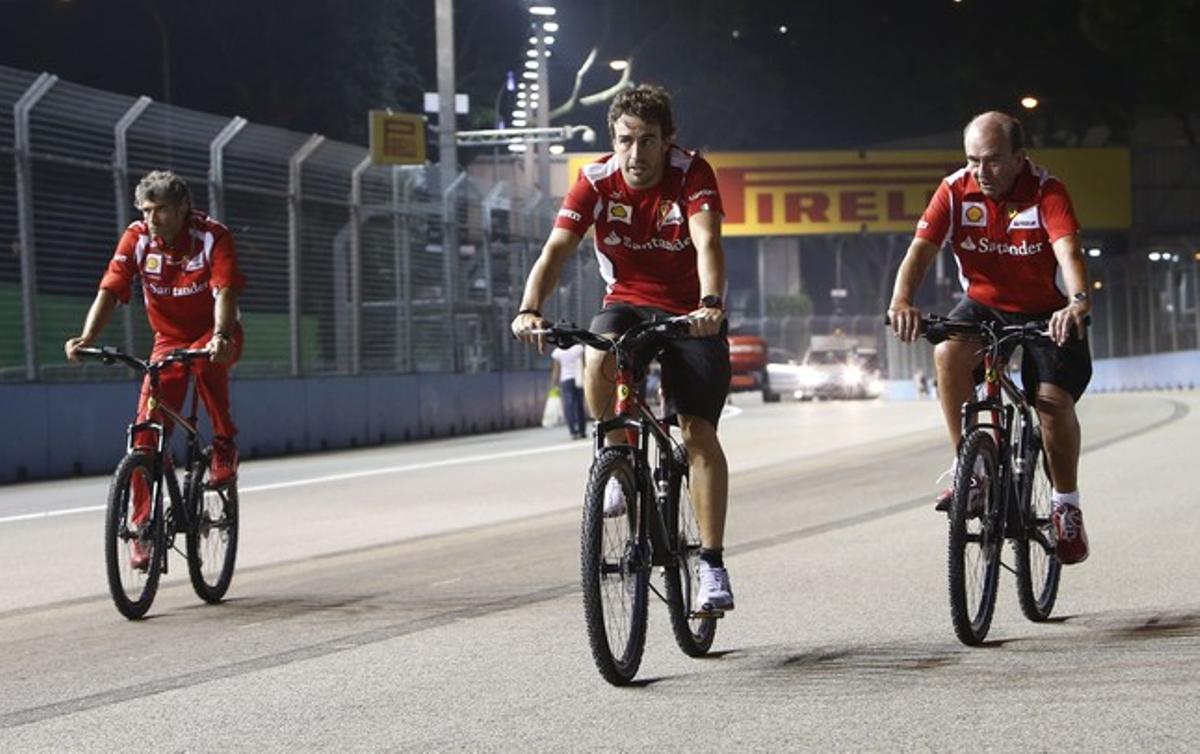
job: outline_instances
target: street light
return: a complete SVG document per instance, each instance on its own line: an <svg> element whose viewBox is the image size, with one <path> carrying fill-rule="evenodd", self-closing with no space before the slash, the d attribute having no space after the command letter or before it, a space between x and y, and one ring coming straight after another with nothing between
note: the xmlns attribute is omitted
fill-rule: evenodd
<svg viewBox="0 0 1200 754"><path fill-rule="evenodd" d="M1037 108L1040 103L1037 97L1031 95L1027 95L1021 98L1020 103L1025 109L1030 110Z"/></svg>
<svg viewBox="0 0 1200 754"><path fill-rule="evenodd" d="M626 70L629 64L627 60L622 59L610 60L609 65L610 69L618 72Z"/></svg>

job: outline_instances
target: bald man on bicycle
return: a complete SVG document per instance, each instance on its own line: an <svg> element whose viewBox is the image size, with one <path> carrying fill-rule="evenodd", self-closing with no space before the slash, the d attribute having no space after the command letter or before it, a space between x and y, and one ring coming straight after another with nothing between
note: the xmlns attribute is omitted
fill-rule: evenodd
<svg viewBox="0 0 1200 754"><path fill-rule="evenodd" d="M1076 481L1082 435L1075 408L1091 377L1092 367L1085 326L1091 307L1087 272L1078 235L1080 227L1064 184L1025 156L1023 128L1016 118L996 111L974 117L963 132L967 166L943 179L918 224L916 234L899 269L888 311L895 334L905 342L916 339L921 312L914 304L916 292L943 244L951 244L966 294L949 315L950 319L1016 324L1048 318L1051 341L1027 343L1024 357L1033 361L1038 383L1024 387L1036 400L1052 478L1052 519L1057 535L1057 555L1063 564L1081 563L1089 554ZM977 343L951 339L935 347L938 393L950 439L956 453L961 433L961 406L971 398L980 357ZM948 510L952 491L946 489L936 500L936 510ZM1055 276L1061 271L1065 290L1059 288Z"/></svg>

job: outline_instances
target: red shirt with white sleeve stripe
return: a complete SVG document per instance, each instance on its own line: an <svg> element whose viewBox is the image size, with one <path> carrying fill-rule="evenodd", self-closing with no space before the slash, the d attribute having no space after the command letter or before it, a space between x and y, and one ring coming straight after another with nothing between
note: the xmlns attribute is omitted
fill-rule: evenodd
<svg viewBox="0 0 1200 754"><path fill-rule="evenodd" d="M554 225L582 236L595 223L595 251L607 289L604 305L620 302L656 308L676 314L685 314L699 307L700 288L695 247L689 233L688 218L701 211L723 211L715 175L710 165L695 152L669 145L662 178L655 186L639 190L629 187L624 180L616 157L611 153L583 167L578 178L563 201Z"/></svg>
<svg viewBox="0 0 1200 754"><path fill-rule="evenodd" d="M233 236L225 226L198 210L193 209L175 246L151 235L145 222L137 221L130 224L120 240L99 287L112 293L123 303L129 303L133 278L140 275L150 326L159 335L173 340L193 342L214 328L214 299L217 290L228 287L240 292L246 282L238 268Z"/></svg>
<svg viewBox="0 0 1200 754"><path fill-rule="evenodd" d="M966 293L972 299L995 310L1033 314L1049 313L1066 305L1067 299L1056 283L1058 264L1052 246L1055 241L1078 232L1080 227L1064 184L1027 159L1009 191L997 201L985 196L968 169L963 168L946 177L939 186L917 226L916 236L940 246L950 241L959 268L960 280Z"/></svg>

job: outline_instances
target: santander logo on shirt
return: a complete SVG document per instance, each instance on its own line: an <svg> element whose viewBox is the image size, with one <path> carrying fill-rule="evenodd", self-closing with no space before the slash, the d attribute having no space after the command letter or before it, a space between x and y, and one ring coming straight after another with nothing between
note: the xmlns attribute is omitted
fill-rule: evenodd
<svg viewBox="0 0 1200 754"><path fill-rule="evenodd" d="M1032 243L1025 239L1019 244L1015 244L1002 240L991 239L985 236L979 238L977 242L967 235L958 246L964 251L982 253L980 254L994 253L1002 255L1025 256L1031 256L1042 252L1045 243L1040 241Z"/></svg>

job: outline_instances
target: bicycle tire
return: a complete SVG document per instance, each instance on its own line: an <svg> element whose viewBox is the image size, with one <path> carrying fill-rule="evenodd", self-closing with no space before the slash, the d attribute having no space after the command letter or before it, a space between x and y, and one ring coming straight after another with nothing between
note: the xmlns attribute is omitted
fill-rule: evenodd
<svg viewBox="0 0 1200 754"><path fill-rule="evenodd" d="M1055 541L1055 532L1051 521L1052 491L1047 458L1043 448L1040 430L1034 430L1030 452L1024 464L1029 478L1022 483L1022 494L1019 502L1023 528L1014 542L1019 602L1023 613L1030 621L1041 622L1048 619L1055 604L1060 583L1061 565L1052 548ZM1043 539L1051 545L1050 551L1025 528L1031 525L1040 532Z"/></svg>
<svg viewBox="0 0 1200 754"><path fill-rule="evenodd" d="M997 594L1004 520L998 472L998 454L996 445L989 432L978 430L970 434L960 450L949 519L948 576L952 620L955 634L963 644L974 646L983 642L989 630L994 611Z"/></svg>
<svg viewBox="0 0 1200 754"><path fill-rule="evenodd" d="M152 458L145 453L131 452L122 459L115 472L108 492L105 529L105 550L106 572L110 594L117 610L129 620L141 619L150 608L156 595L163 563L165 543L160 501L152 501L151 517L139 533L133 524L131 507L132 487L139 479L153 490ZM149 551L149 559L145 570L135 568L131 563L133 542L136 537Z"/></svg>
<svg viewBox="0 0 1200 754"><path fill-rule="evenodd" d="M217 604L224 598L232 579L236 560L240 517L236 481L212 490L205 485L206 467L200 466L195 473L189 510L189 523L186 539L187 558L190 578L195 594L209 604Z"/></svg>
<svg viewBox="0 0 1200 754"><path fill-rule="evenodd" d="M650 564L645 539L637 524L641 504L635 472L625 449L605 448L599 454L591 469L585 495L581 539L581 570L585 619L590 648L597 669L610 684L627 685L636 674L643 656L646 634ZM626 511L614 517L604 517L605 491L610 479L616 479L625 494Z"/></svg>
<svg viewBox="0 0 1200 754"><path fill-rule="evenodd" d="M664 568L665 588L672 630L678 647L689 657L702 657L708 653L715 638L717 619L713 617L692 618L693 606L699 590L698 575L700 540L698 525L690 494L688 456L685 448L677 446L673 452L669 481L670 518L665 523L675 528L673 544L675 563Z"/></svg>

